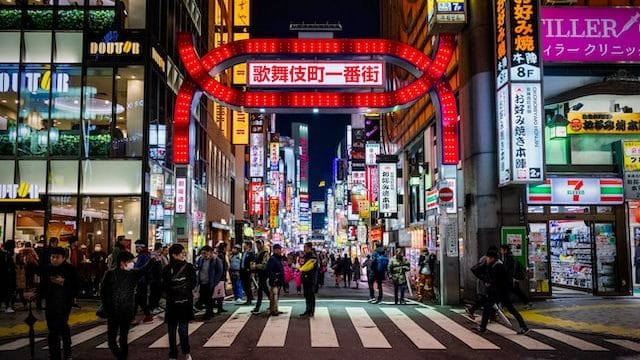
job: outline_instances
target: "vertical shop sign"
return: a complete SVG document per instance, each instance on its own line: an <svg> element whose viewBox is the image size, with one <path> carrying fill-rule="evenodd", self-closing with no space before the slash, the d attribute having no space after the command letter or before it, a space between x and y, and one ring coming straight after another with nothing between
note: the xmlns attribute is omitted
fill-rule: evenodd
<svg viewBox="0 0 640 360"><path fill-rule="evenodd" d="M233 111L232 114L232 145L249 145L249 123L248 114L243 112Z"/></svg>
<svg viewBox="0 0 640 360"><path fill-rule="evenodd" d="M176 200L175 213L186 213L187 193L186 195L187 189L187 178L176 178Z"/></svg>
<svg viewBox="0 0 640 360"><path fill-rule="evenodd" d="M544 130L541 88L541 52L538 28L539 14L539 5L537 0L495 0L495 14L496 98L499 185L503 186L513 183L526 183L541 182L544 178L544 165L543 140Z"/></svg>
<svg viewBox="0 0 640 360"><path fill-rule="evenodd" d="M261 216L263 213L264 186L261 182L260 182L251 182L249 190L249 205L250 203L249 214L254 215Z"/></svg>
<svg viewBox="0 0 640 360"><path fill-rule="evenodd" d="M270 171L279 171L279 162L280 142L279 133L275 133L270 135L270 141L269 147L270 155Z"/></svg>
<svg viewBox="0 0 640 360"><path fill-rule="evenodd" d="M377 166L368 166L366 169L366 187L368 192L368 196L371 206L371 211L377 211L378 206L379 182L378 175L379 177Z"/></svg>
<svg viewBox="0 0 640 360"><path fill-rule="evenodd" d="M269 202L269 224L271 229L274 229L278 227L279 213L279 199L276 197L270 197Z"/></svg>
<svg viewBox="0 0 640 360"><path fill-rule="evenodd" d="M216 124L219 128L223 134L226 139L229 139L229 130L228 126L229 114L230 110L223 105L216 102L214 102L213 107L213 118Z"/></svg>
<svg viewBox="0 0 640 360"><path fill-rule="evenodd" d="M263 129L264 123L264 117L260 114L251 114L251 124L250 145L249 150L250 152L249 177L263 177L265 172L264 137Z"/></svg>
<svg viewBox="0 0 640 360"><path fill-rule="evenodd" d="M379 162L378 166L379 172L379 211L382 217L389 218L397 216L398 209L397 198L397 170L395 161L390 161L392 157L380 159L382 157L379 157Z"/></svg>
<svg viewBox="0 0 640 360"><path fill-rule="evenodd" d="M365 147L366 151L365 160L365 162L367 166L371 166L376 165L376 159L379 154L380 154L381 150L381 148L380 143L367 143Z"/></svg>

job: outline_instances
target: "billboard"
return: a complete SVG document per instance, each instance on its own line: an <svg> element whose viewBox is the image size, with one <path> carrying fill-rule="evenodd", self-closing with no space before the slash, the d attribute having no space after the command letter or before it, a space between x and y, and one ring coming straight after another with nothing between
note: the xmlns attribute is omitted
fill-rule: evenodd
<svg viewBox="0 0 640 360"><path fill-rule="evenodd" d="M351 87L355 86L374 87L383 87L385 62L379 61L345 62L337 61L250 61L246 63L248 68L247 85L254 87L271 87L275 86L298 87L310 86L315 87Z"/></svg>

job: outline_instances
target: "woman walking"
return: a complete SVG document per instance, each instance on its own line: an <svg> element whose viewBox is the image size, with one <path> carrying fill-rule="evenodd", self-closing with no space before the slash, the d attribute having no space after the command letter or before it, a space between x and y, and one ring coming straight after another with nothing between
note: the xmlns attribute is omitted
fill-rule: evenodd
<svg viewBox="0 0 640 360"><path fill-rule="evenodd" d="M358 289L361 275L361 265L358 257L356 256L353 262L352 266L353 280L355 283L355 288Z"/></svg>
<svg viewBox="0 0 640 360"><path fill-rule="evenodd" d="M396 256L390 261L389 267L389 271L392 281L394 285L394 294L395 304L405 304L404 295L405 288L407 284L407 280L406 273L410 270L410 265L408 261L403 257L402 249L398 249L396 252ZM398 292L400 292L400 300L398 297Z"/></svg>

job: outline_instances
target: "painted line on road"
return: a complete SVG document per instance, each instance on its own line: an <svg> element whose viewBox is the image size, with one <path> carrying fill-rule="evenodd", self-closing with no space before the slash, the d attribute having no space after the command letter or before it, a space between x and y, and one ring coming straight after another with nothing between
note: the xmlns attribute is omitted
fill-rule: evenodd
<svg viewBox="0 0 640 360"><path fill-rule="evenodd" d="M251 307L241 307L232 314L222 325L208 340L202 347L230 347L234 341L246 324L251 316Z"/></svg>
<svg viewBox="0 0 640 360"><path fill-rule="evenodd" d="M0 351L13 351L29 345L29 339L27 338L21 338L14 341L1 345L0 346ZM35 342L38 342L43 340L46 338L39 337L35 338Z"/></svg>
<svg viewBox="0 0 640 360"><path fill-rule="evenodd" d="M391 346L364 309L363 308L349 307L345 307L346 310L360 338L363 347L368 348L391 348Z"/></svg>
<svg viewBox="0 0 640 360"><path fill-rule="evenodd" d="M610 351L605 348L586 341L570 335L551 329L535 329L531 330L555 340L566 344L583 351Z"/></svg>
<svg viewBox="0 0 640 360"><path fill-rule="evenodd" d="M130 344L141 337L145 335L157 327L164 323L156 320L150 323L141 324L134 327L129 331L128 338L128 344ZM97 348L102 349L108 348L108 342L105 342L97 346Z"/></svg>
<svg viewBox="0 0 640 360"><path fill-rule="evenodd" d="M167 334L160 338L148 347L149 348L169 348L169 335ZM190 335L194 332L205 323L201 322L195 322L193 323L189 323L188 326L188 334ZM178 335L176 337L176 344L180 344L180 339Z"/></svg>
<svg viewBox="0 0 640 360"><path fill-rule="evenodd" d="M379 309L416 345L417 349L444 349L446 347L412 320L403 312L396 308L389 307Z"/></svg>
<svg viewBox="0 0 640 360"><path fill-rule="evenodd" d="M432 309L415 309L428 318L444 330L451 334L467 345L472 349L499 349L501 348L466 328L465 328L445 315Z"/></svg>
<svg viewBox="0 0 640 360"><path fill-rule="evenodd" d="M339 347L339 345L333 324L330 317L328 307L316 307L313 318L309 318L310 328L311 347Z"/></svg>
<svg viewBox="0 0 640 360"><path fill-rule="evenodd" d="M292 310L292 306L282 306L278 309L283 313L277 316L270 316L258 342L257 347L284 347L286 340L290 317Z"/></svg>
<svg viewBox="0 0 640 360"><path fill-rule="evenodd" d="M72 348L80 344L92 339L101 334L107 332L107 325L100 325L90 329L72 336L71 338ZM47 350L49 346L45 346L43 349Z"/></svg>
<svg viewBox="0 0 640 360"><path fill-rule="evenodd" d="M539 313L542 311L540 310L532 310L528 311L524 311L521 313L525 321L542 325L546 327L550 327L566 329L573 331L593 333L604 334L623 337L632 337L640 340L640 328L631 328L622 326L610 325L599 323L581 321L569 320Z"/></svg>
<svg viewBox="0 0 640 360"><path fill-rule="evenodd" d="M633 341L621 339L605 339L605 341L612 343L627 349L632 350L636 352L640 352L640 344Z"/></svg>

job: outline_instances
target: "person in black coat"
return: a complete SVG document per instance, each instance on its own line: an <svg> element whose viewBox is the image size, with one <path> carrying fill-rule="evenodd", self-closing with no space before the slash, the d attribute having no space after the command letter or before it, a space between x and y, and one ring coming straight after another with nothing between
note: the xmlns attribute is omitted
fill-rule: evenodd
<svg viewBox="0 0 640 360"><path fill-rule="evenodd" d="M186 357L186 359L191 359L190 355L190 347L188 335L188 322L194 318L193 309L193 291L196 285L196 273L193 265L185 261L186 253L183 246L179 244L174 244L169 248L170 261L169 265L163 270L163 285L166 295L166 308L165 321L168 326L169 348L169 359L176 359L178 354L176 339L176 329L180 338L180 344L182 352Z"/></svg>
<svg viewBox="0 0 640 360"><path fill-rule="evenodd" d="M70 330L68 322L71 309L80 287L80 282L76 268L69 263L65 261L67 251L60 247L55 247L49 250L50 258L50 264L45 267L42 271L42 275L40 284L37 290L37 297L46 300L46 306L45 314L48 331L48 338L49 354L51 359L61 359L60 341L62 340L63 346L64 359L71 359L72 355L71 348L71 339Z"/></svg>
<svg viewBox="0 0 640 360"><path fill-rule="evenodd" d="M315 310L315 291L314 287L317 276L316 273L318 270L318 261L316 256L313 251L313 245L310 241L304 244L304 263L301 267L303 290L306 305L305 312L299 315L302 317L313 317Z"/></svg>
<svg viewBox="0 0 640 360"><path fill-rule="evenodd" d="M243 289L247 298L247 299L244 305L252 305L253 298L252 287L252 282L251 277L252 273L251 264L255 262L256 259L255 254L252 250L253 245L251 241L247 240L243 242L243 253L241 259L241 265L240 276Z"/></svg>
<svg viewBox="0 0 640 360"><path fill-rule="evenodd" d="M256 240L256 248L258 251L255 262L252 266L252 268L258 281L257 294L257 301L254 309L251 313L255 315L260 314L260 309L263 297L263 294L270 298L270 293L268 285L268 278L266 269L269 258L269 253L264 244L262 240Z"/></svg>
<svg viewBox="0 0 640 360"><path fill-rule="evenodd" d="M343 275L344 288L350 287L351 286L352 274L352 261L348 254L345 253L343 257L341 265L342 265L342 277Z"/></svg>
<svg viewBox="0 0 640 360"><path fill-rule="evenodd" d="M282 313L278 309L278 303L280 290L285 282L283 261L282 252L282 246L276 243L273 247L273 255L269 258L266 269L268 278L268 283L270 290L270 315L277 316Z"/></svg>
<svg viewBox="0 0 640 360"><path fill-rule="evenodd" d="M142 268L134 269L134 255L127 251L123 251L118 255L119 263L117 267L106 272L101 287L101 297L104 311L107 317L107 329L108 344L111 351L118 360L124 360L128 358L128 334L131 323L135 316L136 305L135 298L135 290L141 277L145 276L151 269L154 261L148 261ZM119 344L116 340L119 332Z"/></svg>

